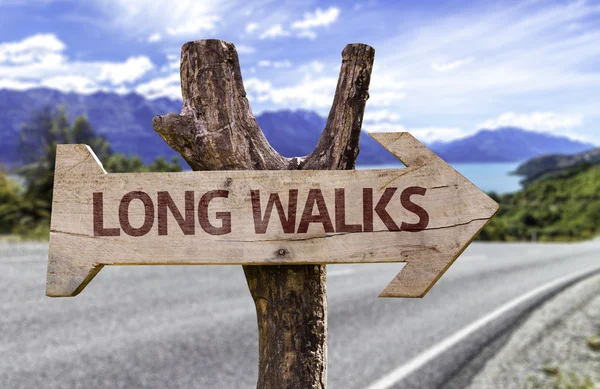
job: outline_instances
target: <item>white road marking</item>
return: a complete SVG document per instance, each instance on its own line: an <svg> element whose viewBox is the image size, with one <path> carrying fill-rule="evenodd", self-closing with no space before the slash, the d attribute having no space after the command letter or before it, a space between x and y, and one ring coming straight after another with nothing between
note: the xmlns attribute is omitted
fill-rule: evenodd
<svg viewBox="0 0 600 389"><path fill-rule="evenodd" d="M441 342L429 348L406 363L398 367L367 387L367 389L387 389L391 388L396 384L422 367L475 332L484 327L507 312L515 308L525 302L545 292L563 284L567 284L584 276L600 270L600 266L596 265L570 274L556 279L536 288L525 294L505 304L455 333Z"/></svg>
<svg viewBox="0 0 600 389"><path fill-rule="evenodd" d="M327 277L334 277L347 275L356 273L356 270L347 268L349 269L343 269L328 271L327 273Z"/></svg>

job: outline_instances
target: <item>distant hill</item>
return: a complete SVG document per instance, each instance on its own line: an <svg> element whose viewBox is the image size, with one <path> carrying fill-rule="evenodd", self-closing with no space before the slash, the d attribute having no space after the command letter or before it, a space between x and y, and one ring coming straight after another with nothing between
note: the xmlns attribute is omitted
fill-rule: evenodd
<svg viewBox="0 0 600 389"><path fill-rule="evenodd" d="M568 174L536 181L522 190L517 192L499 196L491 194L500 205L499 212L483 230L478 239L487 240L518 241L524 240L555 241L575 241L594 238L600 233L600 166L580 165L576 169L570 170Z"/></svg>
<svg viewBox="0 0 600 389"><path fill-rule="evenodd" d="M576 141L563 137L559 137L521 129L513 127L505 127L492 130L484 129L471 136L446 143L434 143L429 146L444 159L451 162L517 162L527 160L540 155L551 154L572 154L591 149L594 145Z"/></svg>
<svg viewBox="0 0 600 389"><path fill-rule="evenodd" d="M175 154L165 142L152 130L151 123L153 116L169 112L180 112L181 102L164 98L149 100L137 94L120 95L113 93L100 92L89 95L62 92L45 88L24 91L0 90L0 140L0 162L10 166L18 165L19 161L18 149L20 125L31 118L32 114L47 105L53 107L65 104L71 119L82 114L86 114L90 122L102 135L106 136L115 150L121 152L139 154L147 164L158 155L171 156Z"/></svg>
<svg viewBox="0 0 600 389"><path fill-rule="evenodd" d="M563 155L561 154L547 155L534 158L522 164L516 169L515 174L524 177L522 184L529 185L535 181L544 180L566 176L572 174L574 170L581 170L591 166L600 165L600 148L596 148L585 152L572 155Z"/></svg>
<svg viewBox="0 0 600 389"><path fill-rule="evenodd" d="M177 155L152 129L151 122L153 117L171 112L180 112L182 105L182 101L163 98L149 100L135 93L124 95L102 92L86 95L67 93L45 88L24 91L0 90L0 162L9 167L19 166L20 161L18 151L20 125L29 120L33 113L47 105L53 107L64 104L71 119L84 113L97 131L108 139L115 151L129 154L138 153L147 164L159 154L168 157ZM306 155L314 149L327 120L313 112L304 110L283 110L275 112L266 112L256 118L271 145L283 155L289 157ZM359 164L373 164L400 163L391 154L387 153L372 139L365 134L361 134Z"/></svg>
<svg viewBox="0 0 600 389"><path fill-rule="evenodd" d="M158 155L169 157L177 154L152 130L151 121L154 116L181 111L182 101L163 98L149 100L135 93L125 95L103 92L86 95L67 93L45 88L22 91L0 89L0 162L9 167L19 166L18 146L20 125L31 118L32 114L47 105L55 107L64 103L71 119L84 113L97 131L108 139L115 151L129 154L138 153L147 164ZM493 131L483 130L472 136L446 143L434 143L429 146L448 162L513 162L526 160L539 155L553 153L574 153L589 149L592 145L515 128L505 128ZM289 157L306 155L314 149L327 120L313 112L304 110L282 110L274 112L264 112L256 118L271 145L283 155ZM357 165L400 164L397 160L366 134L362 132Z"/></svg>
<svg viewBox="0 0 600 389"><path fill-rule="evenodd" d="M480 234L479 239L486 240L500 240L513 241L534 239L544 241L573 241L592 238L600 234L600 147L572 155L554 154L535 157L520 165L514 173L524 177L522 182L524 189L516 192L502 195L491 194L500 205L500 209L498 213Z"/></svg>

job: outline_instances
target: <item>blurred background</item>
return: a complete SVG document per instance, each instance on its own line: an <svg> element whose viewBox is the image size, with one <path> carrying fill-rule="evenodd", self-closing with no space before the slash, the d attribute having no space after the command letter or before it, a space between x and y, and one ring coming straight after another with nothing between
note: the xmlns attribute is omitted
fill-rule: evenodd
<svg viewBox="0 0 600 389"><path fill-rule="evenodd" d="M561 316L531 319L530 314L577 280L594 273L600 261L600 130L600 3L596 1L326 1L265 1L23 0L0 0L0 315L0 388L252 388L256 383L257 337L253 306L240 267L107 269L76 299L52 300L43 296L56 144L81 142L91 146L108 172L188 171L190 167L152 130L151 117L182 109L179 68L181 46L189 40L217 38L236 44L245 86L255 116L272 147L289 158L312 152L324 127L335 90L344 45L357 42L373 45L376 53L356 169L397 168L403 166L368 136L368 132L409 131L500 204L499 213L424 300L376 300L377 294L402 265L331 266L329 271L330 325L329 387L334 388L464 388L469 387L593 388L600 386L600 355L595 347L600 330L599 279L561 303ZM520 329L532 320L546 330L527 331L520 343L529 346L537 356L498 362ZM460 330L535 290L531 297L456 339ZM533 343L560 350L557 355L532 347ZM558 349L553 339L567 339L566 333L575 334ZM494 374L514 381L500 383Z"/></svg>

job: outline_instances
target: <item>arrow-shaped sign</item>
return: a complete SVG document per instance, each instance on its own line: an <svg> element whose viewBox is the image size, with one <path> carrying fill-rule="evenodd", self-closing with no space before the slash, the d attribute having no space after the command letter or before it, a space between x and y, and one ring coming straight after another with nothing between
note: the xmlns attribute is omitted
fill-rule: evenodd
<svg viewBox="0 0 600 389"><path fill-rule="evenodd" d="M377 133L370 135L403 162L408 168L400 169L328 171L206 171L175 173L141 173L107 174L89 147L85 145L59 145L57 149L46 295L53 297L73 296L79 293L105 265L153 265L232 264L253 265L406 262L405 267L381 293L381 297L423 297L497 211L499 205L408 133Z"/></svg>

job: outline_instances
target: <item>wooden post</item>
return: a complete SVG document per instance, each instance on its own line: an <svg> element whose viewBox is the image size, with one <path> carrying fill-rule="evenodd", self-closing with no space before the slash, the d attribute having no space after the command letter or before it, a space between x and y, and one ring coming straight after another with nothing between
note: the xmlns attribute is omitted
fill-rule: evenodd
<svg viewBox="0 0 600 389"><path fill-rule="evenodd" d="M237 52L233 44L218 40L202 40L185 43L182 48L181 61L181 78L183 105L181 113L154 117L153 124L155 131L196 170L349 170L354 168L359 149L359 139L374 57L374 48L363 44L350 44L342 51L342 63L336 91L326 126L314 151L304 158L286 158L278 154L267 142L252 113L243 84ZM326 265L288 265L284 266L243 266L249 289L256 306L259 334L259 371L257 389L326 389L327 326Z"/></svg>

